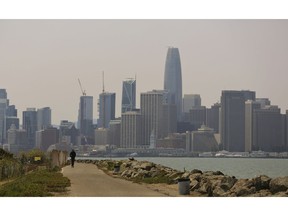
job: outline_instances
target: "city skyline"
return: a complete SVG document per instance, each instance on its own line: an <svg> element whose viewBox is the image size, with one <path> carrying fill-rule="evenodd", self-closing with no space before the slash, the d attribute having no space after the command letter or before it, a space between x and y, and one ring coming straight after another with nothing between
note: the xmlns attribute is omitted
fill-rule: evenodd
<svg viewBox="0 0 288 216"><path fill-rule="evenodd" d="M140 94L155 89L163 89L165 62L168 46L178 47L181 57L183 94L200 94L203 106L209 107L220 100L222 90L247 90L256 91L256 98L269 98L272 105L279 105L283 114L288 107L288 101L281 95L288 90L285 80L288 63L285 58L288 51L288 43L286 39L288 35L288 20L0 20L0 26L3 32L0 37L0 57L4 63L0 65L0 88L6 89L8 98L11 104L15 105L18 110L18 117L22 120L22 112L31 107L39 108L44 107L50 107L52 111L52 124L60 124L61 120L77 121L79 101L81 94L77 79L80 79L87 94L97 99L102 89L102 71L105 71L105 88L110 92L116 92L116 117L120 117L121 113L122 82L137 75L136 108L140 107ZM97 100L94 100L93 111L93 119L98 119Z"/></svg>

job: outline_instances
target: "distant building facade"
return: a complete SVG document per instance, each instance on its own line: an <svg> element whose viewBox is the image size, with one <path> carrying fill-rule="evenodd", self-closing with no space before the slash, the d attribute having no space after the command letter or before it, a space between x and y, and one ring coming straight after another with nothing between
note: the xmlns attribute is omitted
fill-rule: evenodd
<svg viewBox="0 0 288 216"><path fill-rule="evenodd" d="M110 134L110 145L116 147L120 148L121 138L121 119L114 119L116 120L111 120L109 124Z"/></svg>
<svg viewBox="0 0 288 216"><path fill-rule="evenodd" d="M130 79L123 81L122 90L122 113L126 113L125 112L134 110L136 107L136 80L134 79Z"/></svg>
<svg viewBox="0 0 288 216"><path fill-rule="evenodd" d="M184 94L183 101L183 112L185 113L189 113L190 109L197 107L200 107L201 105L201 98L199 94Z"/></svg>
<svg viewBox="0 0 288 216"><path fill-rule="evenodd" d="M221 144L223 145L223 149L230 152L245 152L245 100L255 100L255 92L249 91L222 91L221 100Z"/></svg>
<svg viewBox="0 0 288 216"><path fill-rule="evenodd" d="M43 151L47 151L47 150L50 146L51 145L59 143L59 131L57 128L51 127L43 130L41 130L36 132L36 148L38 148Z"/></svg>
<svg viewBox="0 0 288 216"><path fill-rule="evenodd" d="M45 108L41 108L37 110L37 130L42 130L52 126L51 123L51 108L49 107L43 107Z"/></svg>
<svg viewBox="0 0 288 216"><path fill-rule="evenodd" d="M93 125L93 98L94 97L85 95L80 97L79 111L78 114L78 127L80 131L80 136L82 137L86 137L86 139L89 137L93 137L93 130L94 132Z"/></svg>
<svg viewBox="0 0 288 216"><path fill-rule="evenodd" d="M115 119L115 109L116 97L116 93L115 93L104 92L99 95L99 113L98 128L107 128L109 127L109 123L110 121Z"/></svg>
<svg viewBox="0 0 288 216"><path fill-rule="evenodd" d="M169 46L167 53L165 65L164 82L164 90L168 91L172 96L175 99L173 100L176 105L177 113L177 120L180 121L182 120L182 79L181 64L179 50L178 48L170 47Z"/></svg>
<svg viewBox="0 0 288 216"><path fill-rule="evenodd" d="M13 123L7 133L8 135L8 143L10 146L10 152L14 154L17 154L22 151L27 151L31 150L30 146L28 145L28 141L26 131L21 129L20 130L16 128L16 127Z"/></svg>
<svg viewBox="0 0 288 216"><path fill-rule="evenodd" d="M25 111L23 111L23 116L22 114L23 122L22 120L23 125L22 126L25 131L26 129L27 135L28 143L31 149L35 147L35 143L37 127L37 113L36 108L27 108L27 110Z"/></svg>
<svg viewBox="0 0 288 216"><path fill-rule="evenodd" d="M190 109L189 114L189 120L190 124L192 124L197 131L201 126L201 125L206 124L206 107L204 106L200 106L202 107L194 107Z"/></svg>
<svg viewBox="0 0 288 216"><path fill-rule="evenodd" d="M215 152L219 150L218 145L218 144L214 135L214 130L205 126L206 125L202 125L197 131L187 131L186 134L186 151L189 152Z"/></svg>
<svg viewBox="0 0 288 216"><path fill-rule="evenodd" d="M140 146L141 146L142 142L142 135L141 137L142 129L141 112L139 111L127 111L129 112L122 113L121 122L121 138L120 147L123 148L136 148Z"/></svg>
<svg viewBox="0 0 288 216"><path fill-rule="evenodd" d="M216 132L214 133L219 133L220 116L221 104L219 103L215 103L214 105L207 109L206 124L206 125L211 128Z"/></svg>
<svg viewBox="0 0 288 216"><path fill-rule="evenodd" d="M284 115L281 115L280 110L277 106L267 106L262 109L255 109L253 115L253 142L252 146L255 148L252 150L259 150L267 152L281 152L286 150L285 139L285 130Z"/></svg>
<svg viewBox="0 0 288 216"><path fill-rule="evenodd" d="M140 98L141 99L140 103L140 107L142 119L142 145L146 146L150 146L150 137L153 130L156 139L159 139L162 133L161 122L162 124L163 101L164 97L163 96L163 90L154 90L149 92L143 93L141 93Z"/></svg>
<svg viewBox="0 0 288 216"><path fill-rule="evenodd" d="M108 128L99 128L95 129L95 145L110 145L110 129Z"/></svg>
<svg viewBox="0 0 288 216"><path fill-rule="evenodd" d="M74 123L66 120L62 120L60 124L59 131L60 142L63 143L65 143L73 145L79 145L79 138L80 134L79 129L76 128Z"/></svg>

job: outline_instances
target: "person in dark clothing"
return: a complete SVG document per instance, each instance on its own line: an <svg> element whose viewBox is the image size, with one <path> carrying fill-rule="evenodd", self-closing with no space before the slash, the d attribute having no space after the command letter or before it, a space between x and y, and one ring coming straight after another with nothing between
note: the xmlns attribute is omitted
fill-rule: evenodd
<svg viewBox="0 0 288 216"><path fill-rule="evenodd" d="M76 157L76 153L73 148L71 152L70 151L71 163L71 167L74 167L75 157Z"/></svg>

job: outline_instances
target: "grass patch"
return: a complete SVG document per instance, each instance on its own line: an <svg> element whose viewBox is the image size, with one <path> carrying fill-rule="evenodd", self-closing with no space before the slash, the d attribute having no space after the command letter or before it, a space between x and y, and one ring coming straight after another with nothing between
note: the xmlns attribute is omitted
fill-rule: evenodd
<svg viewBox="0 0 288 216"><path fill-rule="evenodd" d="M18 178L12 182L7 183L0 186L0 197L40 197L53 196L53 193L58 192L65 192L67 187L71 186L70 180L62 175L63 174L55 170L50 170L44 169L46 170L37 170L24 176Z"/></svg>

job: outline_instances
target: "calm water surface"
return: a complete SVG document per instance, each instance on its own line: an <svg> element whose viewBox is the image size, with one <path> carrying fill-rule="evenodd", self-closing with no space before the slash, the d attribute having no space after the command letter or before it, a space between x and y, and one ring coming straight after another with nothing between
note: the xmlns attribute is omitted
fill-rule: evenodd
<svg viewBox="0 0 288 216"><path fill-rule="evenodd" d="M198 169L204 171L220 171L227 175L231 176L235 176L237 178L252 178L261 175L266 175L273 178L278 177L284 176L288 176L288 159L254 158L191 158L169 157L135 157L136 160L147 161L173 168L182 171L184 170L184 167L188 172L194 169ZM106 158L98 158L88 157L84 159L102 160ZM110 158L114 160L119 160L126 159L128 158Z"/></svg>

